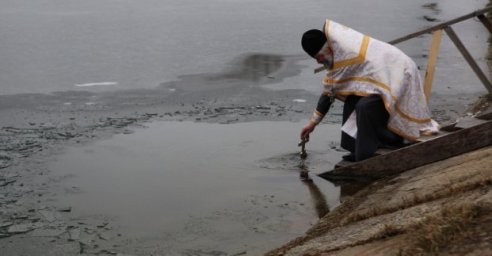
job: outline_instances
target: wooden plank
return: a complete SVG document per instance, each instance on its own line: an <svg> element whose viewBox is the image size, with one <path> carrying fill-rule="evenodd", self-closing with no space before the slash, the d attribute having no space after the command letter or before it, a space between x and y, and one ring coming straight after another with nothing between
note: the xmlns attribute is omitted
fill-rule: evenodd
<svg viewBox="0 0 492 256"><path fill-rule="evenodd" d="M355 163L353 162L343 160L341 161L334 165L336 166L333 168L338 168L347 166Z"/></svg>
<svg viewBox="0 0 492 256"><path fill-rule="evenodd" d="M384 148L380 148L374 153L377 155L381 155L389 153L397 149Z"/></svg>
<svg viewBox="0 0 492 256"><path fill-rule="evenodd" d="M434 76L436 63L437 63L437 57L438 57L441 40L442 30L440 29L433 32L432 42L431 44L430 51L427 68L424 81L424 93L428 103L430 99L430 95L432 88L432 84Z"/></svg>
<svg viewBox="0 0 492 256"><path fill-rule="evenodd" d="M424 142L413 144L404 148L399 149L387 154L377 156L323 173L319 174L320 177L330 180L348 180L375 179L398 174L408 170L434 162L449 158L456 155L472 151L487 146L492 145L492 120L470 128L459 130L437 138Z"/></svg>
<svg viewBox="0 0 492 256"><path fill-rule="evenodd" d="M485 16L484 14L481 14L477 16L478 18L482 23L489 31L489 33L492 33L492 24L490 20L486 17Z"/></svg>
<svg viewBox="0 0 492 256"><path fill-rule="evenodd" d="M449 26L462 21L478 16L487 12L492 11L492 7L487 7L459 17L436 25L429 28L418 31L401 37L390 41L387 43L392 44L396 44L419 36L425 34L432 32L436 30L442 29Z"/></svg>
<svg viewBox="0 0 492 256"><path fill-rule="evenodd" d="M334 167L335 169L338 168L344 167L349 165L356 164L356 162L347 161L345 160L340 160ZM380 155L387 154L397 149L381 148L379 148L375 153L375 155Z"/></svg>
<svg viewBox="0 0 492 256"><path fill-rule="evenodd" d="M465 47L454 31L451 27L450 27L443 28L447 34L453 42L464 57L465 59L484 85L488 91L492 94L492 85L488 79L477 64L471 55Z"/></svg>
<svg viewBox="0 0 492 256"><path fill-rule="evenodd" d="M492 108L491 108L489 109L488 109L476 116L478 119L487 120L492 120Z"/></svg>
<svg viewBox="0 0 492 256"><path fill-rule="evenodd" d="M417 139L418 142L423 142L438 138L449 134L450 133L442 130L437 133L438 134L428 135L424 135Z"/></svg>
<svg viewBox="0 0 492 256"><path fill-rule="evenodd" d="M455 126L456 128L460 128L464 129L472 127L483 123L487 122L487 120L478 119L473 117L464 117L464 118L458 121Z"/></svg>

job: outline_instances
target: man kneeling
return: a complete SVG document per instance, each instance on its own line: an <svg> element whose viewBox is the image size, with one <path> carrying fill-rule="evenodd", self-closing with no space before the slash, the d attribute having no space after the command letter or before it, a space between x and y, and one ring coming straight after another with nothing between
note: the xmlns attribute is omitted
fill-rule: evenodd
<svg viewBox="0 0 492 256"><path fill-rule="evenodd" d="M328 111L335 98L344 102L341 147L349 151L349 155L344 156L344 160L359 161L373 156L377 149L381 147L400 147L404 145L404 140L415 141L423 131L437 131L437 123L430 118L430 113L417 66L413 60L396 47L370 37L333 21L326 20L323 31L314 29L304 33L302 37L302 48L319 63L324 65L327 73L323 80L324 89L320 97L316 108L308 123L303 128L300 135L301 140L308 140L310 134L321 121Z"/></svg>

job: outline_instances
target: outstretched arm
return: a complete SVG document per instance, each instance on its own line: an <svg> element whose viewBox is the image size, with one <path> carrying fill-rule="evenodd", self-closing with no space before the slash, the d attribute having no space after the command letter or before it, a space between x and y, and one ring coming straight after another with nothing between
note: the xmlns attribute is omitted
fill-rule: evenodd
<svg viewBox="0 0 492 256"><path fill-rule="evenodd" d="M320 97L318 101L317 107L308 123L303 128L300 135L301 140L309 140L309 134L314 131L316 125L320 123L325 115L326 115L332 103L332 97L330 97L330 95L324 93Z"/></svg>

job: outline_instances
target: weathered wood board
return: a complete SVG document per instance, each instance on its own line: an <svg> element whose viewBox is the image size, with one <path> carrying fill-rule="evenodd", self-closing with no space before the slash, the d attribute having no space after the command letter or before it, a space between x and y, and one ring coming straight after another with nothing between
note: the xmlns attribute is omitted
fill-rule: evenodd
<svg viewBox="0 0 492 256"><path fill-rule="evenodd" d="M487 120L484 122L482 120L475 122L476 125L466 128L447 133L422 142L420 142L380 155L358 162L342 165L330 171L319 174L320 177L330 180L347 180L370 179L375 179L397 174L427 164L445 159L453 156L471 151L487 146L492 145L492 120Z"/></svg>

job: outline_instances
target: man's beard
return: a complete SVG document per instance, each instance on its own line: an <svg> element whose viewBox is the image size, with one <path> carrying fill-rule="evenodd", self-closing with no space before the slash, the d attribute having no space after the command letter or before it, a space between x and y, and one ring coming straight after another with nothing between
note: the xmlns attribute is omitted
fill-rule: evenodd
<svg viewBox="0 0 492 256"><path fill-rule="evenodd" d="M325 68L330 69L333 67L333 57L328 57L330 58L325 58L322 63Z"/></svg>
<svg viewBox="0 0 492 256"><path fill-rule="evenodd" d="M324 57L322 62L321 63L326 69L330 69L333 68L333 55L331 54L324 54Z"/></svg>

